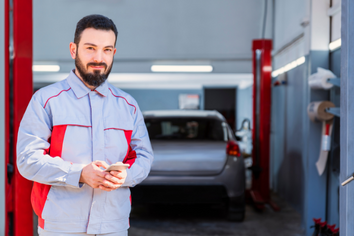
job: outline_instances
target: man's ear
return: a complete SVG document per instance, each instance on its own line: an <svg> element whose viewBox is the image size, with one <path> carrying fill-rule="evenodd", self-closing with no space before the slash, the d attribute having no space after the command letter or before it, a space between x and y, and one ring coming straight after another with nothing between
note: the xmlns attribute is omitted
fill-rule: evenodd
<svg viewBox="0 0 354 236"><path fill-rule="evenodd" d="M116 53L116 48L114 48L114 56Z"/></svg>
<svg viewBox="0 0 354 236"><path fill-rule="evenodd" d="M76 59L77 47L77 45L75 43L71 42L70 45L70 53L72 58L75 59Z"/></svg>

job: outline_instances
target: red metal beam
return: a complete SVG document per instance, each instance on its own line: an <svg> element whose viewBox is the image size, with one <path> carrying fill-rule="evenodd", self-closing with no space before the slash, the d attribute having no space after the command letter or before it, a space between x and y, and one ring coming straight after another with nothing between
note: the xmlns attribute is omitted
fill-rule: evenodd
<svg viewBox="0 0 354 236"><path fill-rule="evenodd" d="M271 61L272 40L261 39L259 40L254 40L252 49L253 51L253 70L254 78L253 101L253 160L253 173L251 195L257 207L263 208L264 203L270 203L271 207L275 205L270 202L269 175L270 151L270 128L271 106L271 72L272 68ZM257 60L257 55L259 55L259 60Z"/></svg>
<svg viewBox="0 0 354 236"><path fill-rule="evenodd" d="M10 37L9 26L9 15L10 11L9 4L9 0L5 0L4 3L4 44L4 56L5 82L4 80L5 88L4 86L5 94L5 146L4 144L5 150L5 161L4 165L5 171L5 214L5 230L4 235L8 235L9 233L10 212L12 212L13 204L11 196L12 191L11 186L8 181L7 165L10 163L9 157L10 139L10 133L9 129L10 125L10 108L9 110L10 105L9 84L9 71L10 67L9 60L10 59L9 54L9 41Z"/></svg>
<svg viewBox="0 0 354 236"><path fill-rule="evenodd" d="M24 1L20 0L13 0L13 39L14 49L13 72L13 135L13 140L14 166L16 166L16 148L18 128L21 120L33 93L32 70L32 0L28 0ZM13 222L14 232L14 236L33 235L33 213L30 200L30 196L32 187L32 183L21 176L17 168L14 168L13 183L14 217Z"/></svg>

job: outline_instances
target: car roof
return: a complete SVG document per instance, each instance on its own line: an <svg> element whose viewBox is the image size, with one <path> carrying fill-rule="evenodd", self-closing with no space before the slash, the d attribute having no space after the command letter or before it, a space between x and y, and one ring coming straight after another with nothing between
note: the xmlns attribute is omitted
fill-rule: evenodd
<svg viewBox="0 0 354 236"><path fill-rule="evenodd" d="M210 117L217 118L221 120L225 121L225 119L218 111L214 110L151 110L149 111L145 111L144 110L143 115L145 118L150 117Z"/></svg>

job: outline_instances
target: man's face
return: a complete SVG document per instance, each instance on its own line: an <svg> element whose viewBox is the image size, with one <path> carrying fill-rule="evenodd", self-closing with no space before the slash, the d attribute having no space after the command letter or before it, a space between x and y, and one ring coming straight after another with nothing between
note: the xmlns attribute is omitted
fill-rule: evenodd
<svg viewBox="0 0 354 236"><path fill-rule="evenodd" d="M115 35L113 31L101 30L97 30L93 28L87 28L82 32L80 41L78 45L71 43L70 45L71 55L75 60L75 64L77 71L86 84L91 85L89 86L97 87L103 83L107 78L111 70L113 62L113 57L116 51L114 46L115 40Z"/></svg>

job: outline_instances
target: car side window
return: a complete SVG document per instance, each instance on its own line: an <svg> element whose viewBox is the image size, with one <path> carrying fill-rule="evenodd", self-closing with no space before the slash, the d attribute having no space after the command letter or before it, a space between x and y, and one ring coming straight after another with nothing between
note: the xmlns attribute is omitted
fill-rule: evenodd
<svg viewBox="0 0 354 236"><path fill-rule="evenodd" d="M227 126L228 130L227 128L228 132L228 140L234 140L235 142L236 138L235 135L233 131L229 125L227 125L228 127Z"/></svg>

